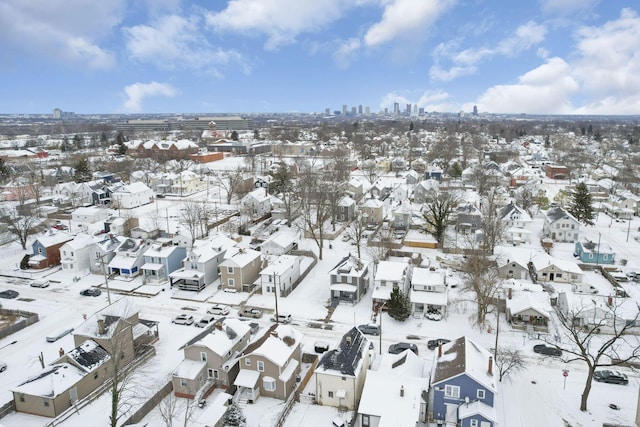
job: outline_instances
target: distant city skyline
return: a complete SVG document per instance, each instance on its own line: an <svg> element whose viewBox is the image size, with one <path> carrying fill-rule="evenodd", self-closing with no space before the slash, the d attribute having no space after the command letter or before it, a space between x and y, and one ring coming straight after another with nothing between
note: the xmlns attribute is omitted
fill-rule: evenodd
<svg viewBox="0 0 640 427"><path fill-rule="evenodd" d="M0 5L0 49L2 53L0 114L53 114L54 109L82 114L227 112L231 113L336 112L352 115L388 114L419 115L423 112L473 113L475 105L478 113L614 115L640 115L640 5L630 0L536 0L516 4L509 0L237 0L214 2L199 0L108 1L76 0L72 4L58 0L4 0Z"/></svg>

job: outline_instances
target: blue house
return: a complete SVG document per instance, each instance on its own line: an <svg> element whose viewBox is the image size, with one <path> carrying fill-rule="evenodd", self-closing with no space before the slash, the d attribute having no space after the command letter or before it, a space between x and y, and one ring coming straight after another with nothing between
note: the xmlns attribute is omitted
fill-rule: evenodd
<svg viewBox="0 0 640 427"><path fill-rule="evenodd" d="M465 337L461 337L436 349L436 354L432 373L430 391L430 419L439 425L450 425L450 423L464 427L494 427L496 423L496 412L494 406L494 397L497 391L496 386L496 377L493 373L493 358L487 350Z"/></svg>
<svg viewBox="0 0 640 427"><path fill-rule="evenodd" d="M578 257L582 263L599 264L614 264L615 260L615 254L612 249L608 244L600 243L596 244L591 241L587 241L585 242L576 242L575 245L574 256Z"/></svg>
<svg viewBox="0 0 640 427"><path fill-rule="evenodd" d="M144 253L144 262L142 269L145 279L157 282L169 280L169 275L182 267L182 262L186 256L186 248L184 247L154 242L150 246Z"/></svg>

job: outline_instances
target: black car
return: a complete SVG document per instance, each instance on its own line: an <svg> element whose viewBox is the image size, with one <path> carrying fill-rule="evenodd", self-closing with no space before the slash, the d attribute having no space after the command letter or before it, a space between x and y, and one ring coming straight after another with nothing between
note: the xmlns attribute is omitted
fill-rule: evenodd
<svg viewBox="0 0 640 427"><path fill-rule="evenodd" d="M388 352L391 354L398 354L406 350L410 350L416 354L417 356L418 354L418 349L416 344L404 342L400 342L400 343L393 344L389 346Z"/></svg>
<svg viewBox="0 0 640 427"><path fill-rule="evenodd" d="M85 296L89 296L96 297L101 295L101 290L93 288L89 288L89 289L82 290L80 293L80 295Z"/></svg>
<svg viewBox="0 0 640 427"><path fill-rule="evenodd" d="M14 299L18 297L20 293L14 290L6 290L1 292L0 293L0 298L9 299Z"/></svg>
<svg viewBox="0 0 640 427"><path fill-rule="evenodd" d="M604 370L594 372L593 378L595 381L616 384L621 384L625 385L628 384L628 378L626 374L621 373L617 371Z"/></svg>
<svg viewBox="0 0 640 427"><path fill-rule="evenodd" d="M372 324L373 325L363 324L365 325L360 325L356 327L364 334L378 336L380 335L380 329L378 325Z"/></svg>
<svg viewBox="0 0 640 427"><path fill-rule="evenodd" d="M450 340L441 338L438 339L430 340L427 342L427 348L431 350L435 350L440 344L446 344L450 342Z"/></svg>
<svg viewBox="0 0 640 427"><path fill-rule="evenodd" d="M540 345L535 345L533 348L534 352L537 353L550 356L561 356L563 352L559 349L555 347L548 346L544 344L538 344Z"/></svg>

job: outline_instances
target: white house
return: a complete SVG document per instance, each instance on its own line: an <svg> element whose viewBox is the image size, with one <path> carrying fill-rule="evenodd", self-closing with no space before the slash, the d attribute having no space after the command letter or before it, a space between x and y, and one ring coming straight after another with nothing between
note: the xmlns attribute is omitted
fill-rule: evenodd
<svg viewBox="0 0 640 427"><path fill-rule="evenodd" d="M131 184L124 186L111 194L113 206L118 208L127 209L135 208L152 202L154 194L152 190L142 182L136 182Z"/></svg>
<svg viewBox="0 0 640 427"><path fill-rule="evenodd" d="M296 242L292 234L288 233L276 233L263 242L260 246L262 253L268 255L282 255L290 252L293 248L297 246Z"/></svg>
<svg viewBox="0 0 640 427"><path fill-rule="evenodd" d="M86 234L79 234L74 237L74 239L63 244L60 248L61 261L62 269L66 271L71 271L75 273L91 269L91 253L96 241L96 237Z"/></svg>
<svg viewBox="0 0 640 427"><path fill-rule="evenodd" d="M95 206L88 207L80 207L75 209L72 213L72 217L71 218L73 222L87 223L91 224L95 223L100 222L106 219L110 216L111 212L110 210Z"/></svg>
<svg viewBox="0 0 640 427"><path fill-rule="evenodd" d="M376 310L379 305L383 304L390 299L391 292L397 287L406 295L408 293L411 276L411 267L408 262L400 261L380 261L374 276L374 289L372 297L374 310Z"/></svg>
<svg viewBox="0 0 640 427"><path fill-rule="evenodd" d="M544 218L543 235L557 242L565 242L574 243L578 240L580 224L575 217L560 207L552 208L547 211Z"/></svg>
<svg viewBox="0 0 640 427"><path fill-rule="evenodd" d="M267 295L274 292L277 286L278 296L285 297L293 290L301 274L301 265L302 257L289 255L281 255L270 262L268 266L261 271L259 280L263 295Z"/></svg>
<svg viewBox="0 0 640 427"><path fill-rule="evenodd" d="M410 300L414 316L419 317L425 316L427 317L432 316L439 319L446 314L448 299L446 284L446 274L442 271L432 271L427 268L417 267L413 269L411 280L411 287Z"/></svg>
<svg viewBox="0 0 640 427"><path fill-rule="evenodd" d="M259 188L253 191L252 191L242 198L241 203L244 208L248 211L251 216L257 217L261 217L265 215L271 211L271 198L267 192L267 189Z"/></svg>

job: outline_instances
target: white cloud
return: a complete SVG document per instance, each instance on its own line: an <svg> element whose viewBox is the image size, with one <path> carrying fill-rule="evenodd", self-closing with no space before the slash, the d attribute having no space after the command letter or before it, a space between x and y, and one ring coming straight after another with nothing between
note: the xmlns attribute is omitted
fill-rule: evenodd
<svg viewBox="0 0 640 427"><path fill-rule="evenodd" d="M127 50L131 58L139 61L152 63L161 68L190 68L199 69L211 65L226 64L230 62L242 62L242 57L239 53L211 47L201 31L199 19L194 16L187 18L176 15L168 15L160 18L151 25L138 25L124 30L127 40Z"/></svg>
<svg viewBox="0 0 640 427"><path fill-rule="evenodd" d="M99 46L100 41L111 34L124 17L125 7L125 0L104 1L84 0L5 0L0 3L0 47L6 43L14 49L22 50L63 62L83 63L93 68L105 68L114 65L113 54L107 49Z"/></svg>
<svg viewBox="0 0 640 427"><path fill-rule="evenodd" d="M220 31L233 31L248 34L261 34L267 36L266 48L272 50L286 44L294 42L297 36L302 33L319 31L335 20L339 19L348 8L364 3L363 1L333 0L230 0L226 8L220 12L207 12L206 21L209 26Z"/></svg>
<svg viewBox="0 0 640 427"><path fill-rule="evenodd" d="M473 66L454 66L448 69L444 69L437 65L435 65L430 68L429 73L430 79L438 81L447 82L455 79L462 76L474 74L477 70L477 67Z"/></svg>
<svg viewBox="0 0 640 427"><path fill-rule="evenodd" d="M400 36L410 36L430 25L450 7L455 3L451 0L393 0L386 5L381 21L370 27L364 37L364 41L367 46L374 46L391 41Z"/></svg>
<svg viewBox="0 0 640 427"><path fill-rule="evenodd" d="M178 92L175 88L168 84L164 83L153 82L143 83L138 82L125 87L124 91L127 98L123 106L126 111L131 112L138 112L142 111L142 104L145 99L149 97L159 96L170 97L177 96Z"/></svg>
<svg viewBox="0 0 640 427"><path fill-rule="evenodd" d="M496 113L562 114L573 113L573 108L570 98L579 91L579 85L571 75L570 65L561 58L555 57L549 59L546 63L526 73L518 78L518 83L511 85L498 85L490 88L478 98L477 103L479 109Z"/></svg>
<svg viewBox="0 0 640 427"><path fill-rule="evenodd" d="M345 41L342 41L334 52L333 55L334 59L340 68L347 68L356 52L361 46L361 43L359 39L355 38L352 38Z"/></svg>
<svg viewBox="0 0 640 427"><path fill-rule="evenodd" d="M380 103L380 109L391 108L395 102L399 102L402 111L407 104L417 105L419 108L423 108L427 111L454 111L456 107L449 102L450 96L447 92L440 90L436 91L426 91L420 94L416 98L415 94L403 94L396 92L391 92L384 95Z"/></svg>

